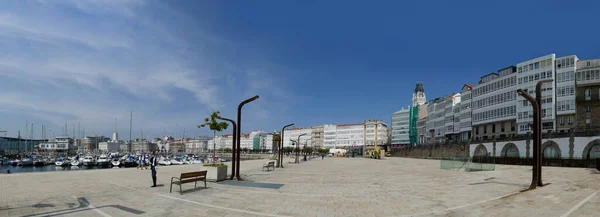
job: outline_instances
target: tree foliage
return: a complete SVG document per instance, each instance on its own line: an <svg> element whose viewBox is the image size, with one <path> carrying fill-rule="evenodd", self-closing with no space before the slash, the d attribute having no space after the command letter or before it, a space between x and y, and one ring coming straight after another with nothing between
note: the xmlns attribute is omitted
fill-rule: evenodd
<svg viewBox="0 0 600 217"><path fill-rule="evenodd" d="M200 126L200 127L204 127L208 126L210 128L209 129L220 132L228 128L229 126L230 125L226 122L225 121L221 122L218 121L220 117L220 113L219 111L215 111L210 115L211 116L204 119L205 123L201 125Z"/></svg>

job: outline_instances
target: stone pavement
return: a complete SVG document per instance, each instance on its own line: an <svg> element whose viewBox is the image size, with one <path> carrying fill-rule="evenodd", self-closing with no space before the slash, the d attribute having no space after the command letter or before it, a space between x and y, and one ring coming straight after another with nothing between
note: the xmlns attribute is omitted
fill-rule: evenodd
<svg viewBox="0 0 600 217"><path fill-rule="evenodd" d="M261 166L268 160L242 161L242 173L247 181L284 184L280 189L259 188L208 183L208 189L193 189L193 184L185 184L183 196L176 191L169 193L169 182L171 177L187 171L201 170L201 165L167 166L158 168L158 180L164 187L151 188L150 172L146 170L141 171L134 168L59 172L28 173L0 175L0 216L206 216L600 216L600 172L590 169L544 167L544 182L552 184L532 191L519 192L528 187L531 177L531 167L497 165L496 171L482 172L469 172L440 170L439 161L402 158L389 158L382 160L351 158L319 158L300 164L284 164L285 168L269 172L261 172Z"/></svg>

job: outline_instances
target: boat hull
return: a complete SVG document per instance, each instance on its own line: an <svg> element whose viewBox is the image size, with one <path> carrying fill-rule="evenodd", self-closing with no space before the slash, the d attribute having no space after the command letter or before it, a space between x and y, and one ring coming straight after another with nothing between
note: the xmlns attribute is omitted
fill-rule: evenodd
<svg viewBox="0 0 600 217"><path fill-rule="evenodd" d="M77 166L81 163L79 161L73 160L75 161L71 161L71 166Z"/></svg>
<svg viewBox="0 0 600 217"><path fill-rule="evenodd" d="M107 167L111 165L111 162L109 161L98 161L97 164L97 166L102 167Z"/></svg>

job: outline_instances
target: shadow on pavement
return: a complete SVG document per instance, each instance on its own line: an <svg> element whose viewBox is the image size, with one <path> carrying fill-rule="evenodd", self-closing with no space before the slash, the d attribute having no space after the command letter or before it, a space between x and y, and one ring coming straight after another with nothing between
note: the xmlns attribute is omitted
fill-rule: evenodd
<svg viewBox="0 0 600 217"><path fill-rule="evenodd" d="M54 211L25 215L23 217L47 216L57 216L92 210L92 208L87 208L90 204L85 197L80 197L76 199L79 203L79 206L73 208ZM104 208L108 207L118 209L132 214L139 215L144 214L145 212L127 207L122 206L118 205L107 205L105 206L96 207L96 209ZM39 208L50 207L55 207L55 205L49 204L37 204L31 207Z"/></svg>

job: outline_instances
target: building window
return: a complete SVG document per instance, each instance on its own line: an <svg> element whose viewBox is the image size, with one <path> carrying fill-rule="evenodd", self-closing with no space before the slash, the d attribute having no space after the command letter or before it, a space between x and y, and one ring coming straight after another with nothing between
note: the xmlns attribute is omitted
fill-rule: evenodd
<svg viewBox="0 0 600 217"><path fill-rule="evenodd" d="M483 131L484 134L487 134L487 128L484 124L484 126L482 126L484 130Z"/></svg>
<svg viewBox="0 0 600 217"><path fill-rule="evenodd" d="M505 132L505 124L503 123L501 123L501 132Z"/></svg>
<svg viewBox="0 0 600 217"><path fill-rule="evenodd" d="M591 100L591 89L587 88L589 89L586 89L585 94L586 101L587 100Z"/></svg>
<svg viewBox="0 0 600 217"><path fill-rule="evenodd" d="M496 127L495 126L497 125L493 124L492 125L492 133L495 133L495 129Z"/></svg>
<svg viewBox="0 0 600 217"><path fill-rule="evenodd" d="M561 117L560 120L560 125L563 126L564 126L565 122L564 124L564 117Z"/></svg>
<svg viewBox="0 0 600 217"><path fill-rule="evenodd" d="M542 109L542 117L545 117L546 115L546 109Z"/></svg>
<svg viewBox="0 0 600 217"><path fill-rule="evenodd" d="M568 124L571 125L573 124L573 118L574 117L570 116L568 118Z"/></svg>

